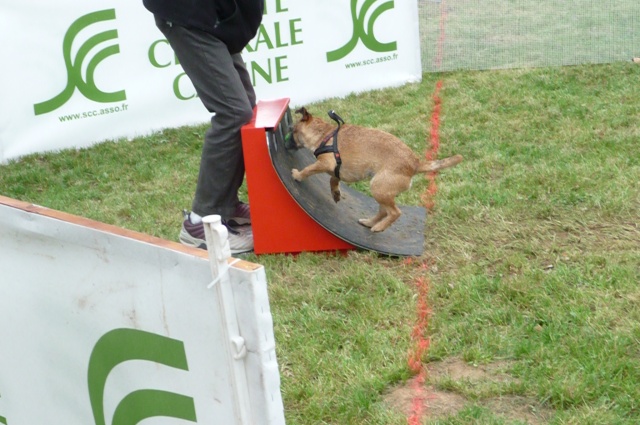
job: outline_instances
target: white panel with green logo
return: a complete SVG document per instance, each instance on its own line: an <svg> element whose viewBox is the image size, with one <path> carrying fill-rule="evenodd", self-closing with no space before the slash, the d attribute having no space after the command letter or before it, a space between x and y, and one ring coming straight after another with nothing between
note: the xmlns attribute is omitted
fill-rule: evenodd
<svg viewBox="0 0 640 425"><path fill-rule="evenodd" d="M255 264L233 267L214 286L209 259L177 244L156 241L145 236L75 218L65 219L41 209L22 208L0 197L0 309L3 319L0 323L0 425L56 424L133 425L153 416L155 423L285 424L264 267Z"/></svg>

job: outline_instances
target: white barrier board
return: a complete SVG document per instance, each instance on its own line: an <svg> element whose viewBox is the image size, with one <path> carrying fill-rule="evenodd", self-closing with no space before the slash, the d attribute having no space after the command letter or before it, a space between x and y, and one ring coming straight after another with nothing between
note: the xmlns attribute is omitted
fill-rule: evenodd
<svg viewBox="0 0 640 425"><path fill-rule="evenodd" d="M284 424L274 340L263 267L249 263L245 270L231 269L234 296L223 304L235 314L235 307L241 308L240 330L246 341L244 356L237 356L224 350L226 342L218 291L208 287L212 280L210 264L207 258L177 244L127 232L114 232L107 226L95 226L87 220L73 222L16 207L0 196L0 408L0 423L13 425L56 424L131 424L153 417L149 424L197 423L202 424ZM234 367L241 367L247 382L235 382ZM250 411L238 412L242 407L242 396L250 403Z"/></svg>
<svg viewBox="0 0 640 425"><path fill-rule="evenodd" d="M208 121L210 117L195 94L192 86L141 0L97 0L89 2L70 0L22 0L0 3L0 52L6 60L0 71L3 88L0 104L0 163L31 153L73 147L84 147L103 140L142 135L158 129ZM293 105L421 80L417 0L265 0L264 19L256 37L242 53L260 100L289 97Z"/></svg>

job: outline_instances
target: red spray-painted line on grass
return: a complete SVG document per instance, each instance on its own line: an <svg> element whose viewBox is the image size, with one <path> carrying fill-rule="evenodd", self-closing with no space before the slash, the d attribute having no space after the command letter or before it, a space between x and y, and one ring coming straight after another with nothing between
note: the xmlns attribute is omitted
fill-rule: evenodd
<svg viewBox="0 0 640 425"><path fill-rule="evenodd" d="M437 156L440 144L439 131L440 125L441 103L440 92L443 84L442 81L438 81L433 96L433 109L431 119L431 124L430 139L431 147L425 154L425 158L429 161L437 159ZM421 198L424 205L429 210L433 209L434 203L434 198L437 191L436 180L436 172L427 173L426 177L428 180L428 189L422 194Z"/></svg>
<svg viewBox="0 0 640 425"><path fill-rule="evenodd" d="M408 364L410 369L416 376L412 383L413 396L411 406L411 413L407 420L408 425L419 425L424 415L426 397L425 392L425 384L427 373L422 361L430 346L430 339L427 334L427 330L431 311L428 305L428 294L430 286L430 281L427 275L429 268L427 262L423 262L420 267L422 272L415 282L417 293L416 311L417 317L412 333L413 348L409 355ZM433 109L431 118L430 147L425 154L426 160L436 160L440 142L439 134L441 107L440 93L442 86L442 81L438 81L433 96ZM426 176L430 183L422 196L422 200L426 208L432 209L435 203L434 199L437 192L436 179L436 173L430 173ZM411 260L407 260L407 264L411 264Z"/></svg>
<svg viewBox="0 0 640 425"><path fill-rule="evenodd" d="M412 383L413 396L411 406L411 413L407 420L408 425L419 425L424 415L425 401L426 398L424 386L427 376L427 372L423 365L422 360L429 348L430 344L430 340L426 332L431 311L428 305L428 295L430 284L428 277L426 275L429 267L424 262L421 266L424 275L418 278L415 283L418 295L417 304L417 320L412 331L412 339L414 343L414 347L409 356L408 362L410 370L417 375Z"/></svg>
<svg viewBox="0 0 640 425"><path fill-rule="evenodd" d="M426 395L425 390L425 384L427 376L427 371L422 362L430 346L430 339L427 332L431 311L428 305L428 295L430 287L430 281L428 277L429 266L426 261L420 265L422 273L415 282L417 297L416 309L417 317L412 333L413 349L409 354L408 363L409 368L416 376L412 383L413 396L411 406L411 413L407 419L408 425L420 425L424 416ZM440 94L443 84L441 80L437 83L432 97L433 103L433 109L431 117L430 147L425 153L426 160L436 160L440 144L439 134L441 110L442 108ZM444 53L446 12L446 0L442 0L441 5L439 36L437 41L435 62L436 70L440 70L442 64ZM435 204L435 196L437 192L436 173L428 173L426 176L428 180L428 187L421 197L422 202L427 209L432 210ZM409 259L406 264L411 264L413 260Z"/></svg>

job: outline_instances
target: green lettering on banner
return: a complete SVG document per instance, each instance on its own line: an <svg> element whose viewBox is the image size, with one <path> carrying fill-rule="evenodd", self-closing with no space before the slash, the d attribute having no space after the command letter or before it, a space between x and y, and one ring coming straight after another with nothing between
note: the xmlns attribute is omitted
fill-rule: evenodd
<svg viewBox="0 0 640 425"><path fill-rule="evenodd" d="M286 12L288 11L288 8L284 8L281 4L281 0L276 0L276 11L277 13Z"/></svg>
<svg viewBox="0 0 640 425"><path fill-rule="evenodd" d="M284 43L281 39L280 22L275 22L274 25L275 29L276 47L280 48L281 47L287 47L289 44L285 42Z"/></svg>
<svg viewBox="0 0 640 425"><path fill-rule="evenodd" d="M365 28L365 18L369 10L377 0L366 0L359 11L357 9L358 0L351 0L351 11L353 26L353 34L351 39L342 47L336 50L327 53L327 61L332 62L342 59L354 50L359 40L362 40L363 44L370 50L376 52L389 52L397 49L397 42L381 43L375 37L373 28L376 20L382 13L394 8L394 0L388 1L379 5L371 14Z"/></svg>
<svg viewBox="0 0 640 425"><path fill-rule="evenodd" d="M187 77L186 73L182 72L174 79L173 87L174 95L180 100L188 100L192 99L196 97L196 93L189 96L183 95L180 89L180 82L183 77Z"/></svg>
<svg viewBox="0 0 640 425"><path fill-rule="evenodd" d="M293 19L289 21L289 25L291 38L291 45L295 45L302 44L302 41L297 39L297 34L301 33L302 29L297 26L297 24L301 23L301 19L297 18L299 19Z"/></svg>
<svg viewBox="0 0 640 425"><path fill-rule="evenodd" d="M289 79L283 75L283 71L288 69L288 66L285 66L283 62L286 57L286 56L275 57L275 61L276 75L277 81L280 82L288 81Z"/></svg>
<svg viewBox="0 0 640 425"><path fill-rule="evenodd" d="M169 43L166 39L160 39L151 44L148 53L148 57L149 61L154 67L159 68L165 68L171 66L172 62L170 61L167 63L162 64L158 61L156 53L156 47L160 44L164 44L168 46L173 55L173 50L171 50ZM176 64L180 64L179 63L176 57L175 62Z"/></svg>
<svg viewBox="0 0 640 425"><path fill-rule="evenodd" d="M252 84L256 87L258 76L262 77L263 80L269 84L273 84L275 74L275 82L284 82L289 80L289 77L284 76L283 71L289 69L285 64L286 56L281 56L273 58L268 58L267 61L266 67L261 66L258 62L254 61L250 62L249 66L251 74Z"/></svg>
<svg viewBox="0 0 640 425"><path fill-rule="evenodd" d="M102 336L94 347L90 357L88 371L88 384L90 401L96 425L106 425L103 400L106 382L111 371L121 363L131 360L143 360L159 363L166 366L188 371L188 366L183 342L160 335L133 329L115 329ZM193 398L184 395L152 389L142 389L128 394L118 405L114 413L112 425L134 425L147 418L158 416L171 417L196 422L196 414Z"/></svg>
<svg viewBox="0 0 640 425"><path fill-rule="evenodd" d="M283 7L282 4L282 0L275 0L275 13L280 13L289 11L288 10L288 8ZM264 6L263 15L267 15L269 7L268 8L269 1L264 1Z"/></svg>
<svg viewBox="0 0 640 425"><path fill-rule="evenodd" d="M82 44L76 54L75 58L71 58L71 51L75 39L81 31L96 23L115 19L115 9L109 9L87 14L76 20L70 27L65 35L63 43L63 55L67 73L67 84L63 91L52 99L34 105L35 115L41 115L57 109L66 103L72 96L76 87L87 99L103 103L126 101L126 95L124 90L109 93L98 89L94 80L94 74L97 67L102 61L108 57L119 53L119 48L117 44L106 47L93 55L86 67L86 80L82 75L83 63L92 49L102 43L119 38L116 30L108 30L97 34L91 37Z"/></svg>
<svg viewBox="0 0 640 425"><path fill-rule="evenodd" d="M301 23L301 18L289 20L288 23L274 22L272 27L261 24L254 39L246 47L247 52L252 53L263 47L269 50L301 44L304 42L298 37L303 30L297 25Z"/></svg>

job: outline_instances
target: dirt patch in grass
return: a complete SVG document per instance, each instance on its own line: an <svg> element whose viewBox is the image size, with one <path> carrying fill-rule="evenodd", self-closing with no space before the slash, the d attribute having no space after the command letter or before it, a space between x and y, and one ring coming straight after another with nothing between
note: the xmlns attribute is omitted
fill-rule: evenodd
<svg viewBox="0 0 640 425"><path fill-rule="evenodd" d="M425 419L432 419L445 416L454 415L464 407L467 401L463 396L452 392L436 390L434 386L429 384L424 387L424 391L422 395L425 398L422 400ZM415 388L416 382L412 379L402 386L397 387L385 394L385 402L394 410L401 411L407 418L411 415L416 394Z"/></svg>
<svg viewBox="0 0 640 425"><path fill-rule="evenodd" d="M458 382L472 385L487 384L508 384L518 382L504 371L508 368L508 362L497 362L486 365L471 365L459 359L455 358L427 364L428 376L421 395L421 400L423 411L423 422L449 416L453 416L467 406L474 405L483 407L509 422L526 423L532 425L545 425L552 414L551 410L541 405L534 398L512 395L506 395L484 398L480 400L470 400L466 397L454 391L440 389L440 383L447 382ZM415 377L403 385L395 388L385 394L385 402L390 408L401 412L408 417L412 414L417 394Z"/></svg>

